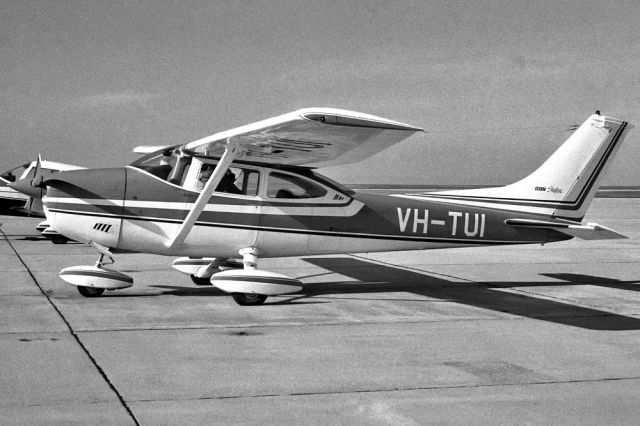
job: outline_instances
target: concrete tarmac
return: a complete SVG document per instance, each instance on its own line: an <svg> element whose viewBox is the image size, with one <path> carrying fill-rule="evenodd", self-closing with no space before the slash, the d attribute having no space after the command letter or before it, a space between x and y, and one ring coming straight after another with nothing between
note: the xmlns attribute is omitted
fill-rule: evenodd
<svg viewBox="0 0 640 426"><path fill-rule="evenodd" d="M598 222L630 237L626 240L588 242L579 240L541 246L522 246L271 259L261 260L260 267L300 278L306 285L300 294L269 298L263 307L242 307L214 287L199 287L169 266L173 258L139 254L117 255L114 267L134 277L135 286L88 300L56 275L64 267L96 262L94 249L78 243L55 245L41 238L34 228L40 219L0 215L0 424L407 424L637 424L640 417L640 218L640 199L596 199L585 221Z"/></svg>

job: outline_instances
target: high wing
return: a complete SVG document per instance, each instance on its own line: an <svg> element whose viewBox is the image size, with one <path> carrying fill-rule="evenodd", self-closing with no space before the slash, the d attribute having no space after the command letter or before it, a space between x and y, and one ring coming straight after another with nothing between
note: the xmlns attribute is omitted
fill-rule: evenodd
<svg viewBox="0 0 640 426"><path fill-rule="evenodd" d="M424 129L372 115L352 111L329 108L306 108L212 135L184 145L184 149L200 155L216 157L222 156L228 144L232 142L237 146L236 159L274 165L303 165L315 167L321 167L358 162L383 150L405 139L414 133Z"/></svg>
<svg viewBox="0 0 640 426"><path fill-rule="evenodd" d="M272 165L304 165L317 167L357 162L393 145L422 129L398 122L366 114L351 111L327 108L307 108L223 132L186 144L183 148L184 152L220 158L216 168L176 233L164 242L166 247L171 248L181 244L188 235L232 161L239 159Z"/></svg>

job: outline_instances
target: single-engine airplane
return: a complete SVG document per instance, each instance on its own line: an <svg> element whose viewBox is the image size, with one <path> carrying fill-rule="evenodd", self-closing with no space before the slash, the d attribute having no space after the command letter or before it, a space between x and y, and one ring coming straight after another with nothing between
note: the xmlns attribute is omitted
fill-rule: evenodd
<svg viewBox="0 0 640 426"><path fill-rule="evenodd" d="M358 112L327 108L308 108L216 134L186 144L167 147L140 147L135 151L149 153L125 168L95 169L64 172L45 179L46 195L43 200L47 219L55 230L70 238L90 243L100 252L96 265L69 267L59 272L62 279L76 286L82 295L95 298L107 290L131 287L133 278L105 266L113 262L112 252L141 252L180 257L172 265L198 283L210 283L231 294L239 305L261 305L269 295L289 294L303 288L299 279L257 268L259 258L292 256L516 244L547 243L571 239L627 238L599 224L580 224L606 167L630 126L626 122L597 113L589 117L543 165L522 180L503 187L383 196L353 191L313 171L314 167L358 162L423 130L406 124Z"/></svg>
<svg viewBox="0 0 640 426"><path fill-rule="evenodd" d="M0 175L0 211L7 212L13 212L17 211L30 215L44 217L44 214L41 202L42 189L31 185L33 179L38 175L45 177L60 171L81 169L82 167L51 161L42 160L39 156L38 160L34 160L13 168L1 174Z"/></svg>

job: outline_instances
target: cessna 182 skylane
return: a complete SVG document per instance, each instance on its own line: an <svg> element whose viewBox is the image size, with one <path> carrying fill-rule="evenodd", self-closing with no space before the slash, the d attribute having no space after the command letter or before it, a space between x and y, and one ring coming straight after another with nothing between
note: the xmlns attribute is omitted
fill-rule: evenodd
<svg viewBox="0 0 640 426"><path fill-rule="evenodd" d="M259 269L258 258L290 256L515 244L549 243L578 237L585 239L626 238L599 224L581 224L608 161L613 157L629 127L624 121L595 114L589 117L546 162L526 178L505 187L385 196L355 192L315 172L312 167L359 162L423 129L359 112L325 108L308 108L220 133L182 145L159 148L143 147L136 151L150 153L125 168L97 169L66 172L45 179L46 195L43 200L48 221L57 232L76 240L90 242L100 252L96 265L65 268L60 273L61 278L78 287L81 295L98 297L103 291L131 287L133 278L106 267L114 251L142 252L181 257L172 263L177 270L191 275L195 282L206 281L231 294L240 305L262 304L268 296L300 291L303 283L295 278Z"/></svg>

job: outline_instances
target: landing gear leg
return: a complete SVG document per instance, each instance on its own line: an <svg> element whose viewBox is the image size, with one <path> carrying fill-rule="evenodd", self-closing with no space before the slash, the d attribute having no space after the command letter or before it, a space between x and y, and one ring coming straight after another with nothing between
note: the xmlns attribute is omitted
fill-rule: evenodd
<svg viewBox="0 0 640 426"><path fill-rule="evenodd" d="M103 294L105 289L103 288L84 286L77 286L77 290L82 296L90 298L93 297L98 297ZM105 264L111 264L116 263L108 250L101 250L102 247L96 247L99 251L99 256L96 262L95 267L102 268ZM109 262L107 263L104 260L105 256L108 258Z"/></svg>
<svg viewBox="0 0 640 426"><path fill-rule="evenodd" d="M95 264L90 266L80 265L62 269L59 273L60 278L69 283L77 287L80 294L86 297L96 297L101 295L105 289L112 290L127 288L133 285L133 278L120 272L105 267L105 265L113 264L114 261L108 248L94 242L90 243L99 253L99 257Z"/></svg>
<svg viewBox="0 0 640 426"><path fill-rule="evenodd" d="M244 268L241 270L227 270L214 274L211 278L211 283L221 290L231 294L234 300L241 305L260 305L264 303L268 296L287 294L296 292L302 289L302 281L279 273L261 270L257 268L258 256L263 255L258 249L250 247L243 249L239 252L243 257L243 264Z"/></svg>
<svg viewBox="0 0 640 426"><path fill-rule="evenodd" d="M266 295L250 293L232 293L232 296L235 302L243 306L251 306L262 305L266 300L268 296ZM243 257L244 270L256 270L257 266L259 250L255 248L251 247L240 250L240 253Z"/></svg>

